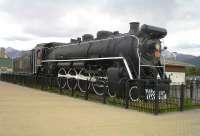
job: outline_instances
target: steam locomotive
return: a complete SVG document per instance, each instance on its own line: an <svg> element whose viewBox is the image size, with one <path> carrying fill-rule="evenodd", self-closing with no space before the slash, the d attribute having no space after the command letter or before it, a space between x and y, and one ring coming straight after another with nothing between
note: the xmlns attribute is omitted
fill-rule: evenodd
<svg viewBox="0 0 200 136"><path fill-rule="evenodd" d="M144 24L145 25L140 26L139 22L130 22L130 29L128 33L122 34L117 31L113 32L107 31L99 31L96 38L90 34L84 34L82 38L71 39L70 43L57 43L55 42L38 44L32 51L26 51L22 57L15 60L14 63L14 72L29 73L36 75L41 75L57 77L59 88L78 89L84 93L88 88L92 89L95 94L102 96L106 89L109 96L112 97L122 97L124 94L123 87L126 80L135 80L139 81L144 79L147 80L155 79L159 78L164 80L165 78L164 68L161 64L160 60L161 48L161 39L167 35L166 29ZM133 97L130 92L131 99L135 99L139 97L138 95ZM141 94L145 94L145 90L141 90Z"/></svg>

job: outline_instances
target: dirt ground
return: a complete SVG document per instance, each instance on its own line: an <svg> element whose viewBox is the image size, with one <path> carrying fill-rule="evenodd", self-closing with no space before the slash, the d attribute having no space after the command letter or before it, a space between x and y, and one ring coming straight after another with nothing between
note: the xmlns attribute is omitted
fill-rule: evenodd
<svg viewBox="0 0 200 136"><path fill-rule="evenodd" d="M46 92L7 83L3 82L0 82L0 136L130 136L200 136L200 110L194 110L182 112L176 112L158 115L158 116L132 110L128 110L99 103L92 102Z"/></svg>

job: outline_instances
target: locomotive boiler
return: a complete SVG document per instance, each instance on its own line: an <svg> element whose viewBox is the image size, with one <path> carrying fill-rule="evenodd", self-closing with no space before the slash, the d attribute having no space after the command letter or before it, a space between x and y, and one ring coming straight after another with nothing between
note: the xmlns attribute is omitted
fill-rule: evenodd
<svg viewBox="0 0 200 136"><path fill-rule="evenodd" d="M82 38L72 39L70 43L50 43L38 44L32 51L30 62L32 66L33 74L58 77L58 84L61 88L78 89L84 93L89 88L94 91L97 95L103 95L106 89L109 96L112 97L123 97L124 93L123 89L125 81L129 80L156 79L158 78L165 79L164 68L160 63L161 45L161 39L165 37L167 33L166 29L148 25L145 24L140 27L139 22L132 22L130 25L130 29L128 33L122 34L117 31L113 32L107 31L98 31L96 38L90 34L83 35ZM135 99L135 95L134 98L130 95L131 99ZM139 94L144 94L144 92Z"/></svg>

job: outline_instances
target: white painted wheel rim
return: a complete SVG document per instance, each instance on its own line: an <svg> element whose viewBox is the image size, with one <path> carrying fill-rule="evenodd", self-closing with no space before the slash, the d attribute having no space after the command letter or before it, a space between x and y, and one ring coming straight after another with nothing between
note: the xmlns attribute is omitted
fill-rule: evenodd
<svg viewBox="0 0 200 136"><path fill-rule="evenodd" d="M60 85L62 84L58 81L63 77L58 77L57 82L59 87L63 89L64 89L66 85L66 81L65 81L63 86ZM58 74L62 75L63 74L59 74L63 71L65 76L67 73L65 69L66 68L60 68L58 72Z"/></svg>
<svg viewBox="0 0 200 136"><path fill-rule="evenodd" d="M92 83L92 87L96 95L102 96L104 94L104 92L99 93L98 91L95 89L95 83ZM102 88L104 88L103 86ZM103 83L103 84L105 84ZM103 81L102 81L103 82Z"/></svg>
<svg viewBox="0 0 200 136"><path fill-rule="evenodd" d="M97 82L92 82L92 86L93 90L94 91L96 95L101 96L105 93L102 91L103 92L98 92L95 87L96 83ZM104 86L103 85L102 89L105 89L105 82L103 81L101 81ZM95 73L93 76L95 77Z"/></svg>
<svg viewBox="0 0 200 136"><path fill-rule="evenodd" d="M116 92L114 92L113 96L110 92L109 88L106 90L108 91L108 95L112 98L116 97Z"/></svg>
<svg viewBox="0 0 200 136"><path fill-rule="evenodd" d="M132 86L129 91L129 96L132 102L133 101L139 101L139 98L134 99L131 94L132 94L132 91L138 87L136 86Z"/></svg>
<svg viewBox="0 0 200 136"><path fill-rule="evenodd" d="M73 85L71 88L69 81L71 79L67 78L67 83L68 89L70 89L71 90L76 88L77 87L77 83L75 79L72 80L75 80L75 84L73 88ZM67 74L70 74L71 71L74 71L76 76L77 74L77 73L76 69L72 68L70 68Z"/></svg>
<svg viewBox="0 0 200 136"><path fill-rule="evenodd" d="M87 92L85 91L87 90L83 90L80 84L81 79L80 81L80 79L76 81L79 83L77 83L80 91L83 93ZM80 76L84 70L87 70L83 68L82 68L79 73ZM88 75L91 79L90 73L88 73ZM90 85L89 83L87 89L89 89ZM86 80L86 82L87 82L87 81ZM88 80L88 82L89 82L89 81Z"/></svg>

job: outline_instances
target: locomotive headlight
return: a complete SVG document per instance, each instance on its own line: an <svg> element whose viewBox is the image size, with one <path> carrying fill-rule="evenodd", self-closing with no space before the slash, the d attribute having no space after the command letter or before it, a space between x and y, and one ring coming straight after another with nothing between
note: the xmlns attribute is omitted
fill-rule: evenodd
<svg viewBox="0 0 200 136"><path fill-rule="evenodd" d="M160 50L160 46L161 47L160 43L156 43L155 48L156 50Z"/></svg>
<svg viewBox="0 0 200 136"><path fill-rule="evenodd" d="M161 46L159 42L158 41L155 45L155 50L156 48L154 55L156 58L160 58L160 50Z"/></svg>

